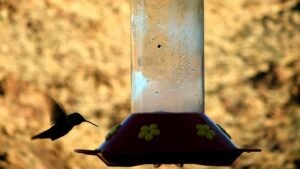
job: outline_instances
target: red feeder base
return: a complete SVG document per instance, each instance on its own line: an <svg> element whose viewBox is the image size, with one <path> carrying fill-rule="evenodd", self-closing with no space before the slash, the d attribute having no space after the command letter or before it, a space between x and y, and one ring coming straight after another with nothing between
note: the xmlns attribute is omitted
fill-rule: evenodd
<svg viewBox="0 0 300 169"><path fill-rule="evenodd" d="M98 149L92 150L77 149L76 152L91 155L97 155L107 166L133 166L145 164L178 164L181 166L184 164L197 164L204 165L225 166L230 165L244 152L252 152L261 151L258 149L238 149L231 140L229 135L219 126L213 122L203 113L159 113L135 113L131 115L121 124L114 127L108 134L105 141Z"/></svg>

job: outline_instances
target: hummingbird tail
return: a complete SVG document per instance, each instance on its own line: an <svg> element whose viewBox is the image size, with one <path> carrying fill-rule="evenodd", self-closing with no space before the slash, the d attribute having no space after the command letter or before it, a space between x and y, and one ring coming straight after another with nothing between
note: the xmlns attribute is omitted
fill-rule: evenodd
<svg viewBox="0 0 300 169"><path fill-rule="evenodd" d="M39 134L37 135L36 135L31 138L32 140L37 139L38 139L47 138L45 137L40 136L40 134Z"/></svg>
<svg viewBox="0 0 300 169"><path fill-rule="evenodd" d="M32 138L32 140L37 139L44 139L49 138L49 135L47 133L43 132L41 133L40 133L36 135L32 136L31 140Z"/></svg>

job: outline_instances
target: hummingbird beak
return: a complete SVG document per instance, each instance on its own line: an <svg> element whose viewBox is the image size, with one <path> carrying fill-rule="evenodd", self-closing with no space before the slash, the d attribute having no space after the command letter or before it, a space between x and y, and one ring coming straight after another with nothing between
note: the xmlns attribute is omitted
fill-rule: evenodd
<svg viewBox="0 0 300 169"><path fill-rule="evenodd" d="M94 123L91 122L87 120L84 121L87 122L97 127L100 127Z"/></svg>

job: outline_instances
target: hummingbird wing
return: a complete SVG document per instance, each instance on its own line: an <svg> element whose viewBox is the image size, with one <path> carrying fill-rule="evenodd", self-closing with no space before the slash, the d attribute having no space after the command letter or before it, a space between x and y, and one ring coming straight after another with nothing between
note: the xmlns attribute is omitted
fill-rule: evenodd
<svg viewBox="0 0 300 169"><path fill-rule="evenodd" d="M67 118L67 114L63 107L51 97L50 98L50 105L51 113L50 111L51 117L51 124L55 124L63 122L65 122Z"/></svg>

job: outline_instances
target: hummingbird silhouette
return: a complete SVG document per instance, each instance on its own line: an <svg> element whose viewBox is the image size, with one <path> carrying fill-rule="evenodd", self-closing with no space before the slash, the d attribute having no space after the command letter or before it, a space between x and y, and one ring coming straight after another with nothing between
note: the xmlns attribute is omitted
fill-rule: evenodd
<svg viewBox="0 0 300 169"><path fill-rule="evenodd" d="M65 135L71 131L73 127L82 123L83 122L87 122L93 125L98 127L99 126L85 119L82 115L77 112L72 113L68 115L67 114L63 107L58 104L54 99L50 97L51 109L52 107L51 114L51 122L53 126L47 130L40 133L32 137L32 139L46 139L50 138L53 141Z"/></svg>

